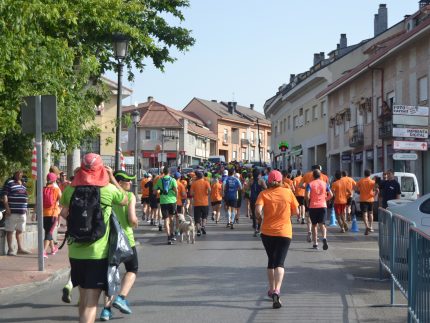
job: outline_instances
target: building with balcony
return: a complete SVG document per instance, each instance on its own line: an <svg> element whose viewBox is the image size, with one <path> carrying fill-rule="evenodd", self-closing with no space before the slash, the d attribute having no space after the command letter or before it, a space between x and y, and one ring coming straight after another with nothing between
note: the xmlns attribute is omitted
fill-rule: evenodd
<svg viewBox="0 0 430 323"><path fill-rule="evenodd" d="M270 162L271 140L271 125L264 115L256 111L253 104L248 107L241 106L234 102L218 102L215 100L210 101L197 98L193 98L182 111L184 112L199 117L206 125L217 137L214 155L223 155L226 161L230 161L234 160L239 161L254 162Z"/></svg>
<svg viewBox="0 0 430 323"><path fill-rule="evenodd" d="M154 100L153 97L148 97L147 102L141 103L136 106L128 106L123 109L123 114L129 114L136 110L140 112L140 121L137 126L137 133L139 161L143 169L158 167L163 159L165 165L174 166L179 165L186 167L194 164L198 164L215 152L216 135L208 129L200 119L193 115L186 112L175 110ZM135 131L132 125L127 130L127 139L122 148L125 155L134 155L135 139Z"/></svg>
<svg viewBox="0 0 430 323"><path fill-rule="evenodd" d="M419 179L419 184L423 192L430 192L430 169L424 166L430 164L429 152L419 147L427 147L429 126L428 115L418 117L392 113L396 106L413 106L409 110L417 111L419 106L426 107L422 109L428 113L429 72L430 58L430 6L421 2L419 10L401 21L386 31L380 33L359 49L367 55L367 59L353 68L331 84L316 97L328 101L329 121L329 170L346 169L354 176L362 176L363 170L367 168L375 172L390 169L415 173ZM416 154L417 160L396 160L395 152L407 152ZM410 142L417 142L417 149L404 149L414 144ZM408 142L402 147L393 143ZM410 135L411 130L415 135Z"/></svg>

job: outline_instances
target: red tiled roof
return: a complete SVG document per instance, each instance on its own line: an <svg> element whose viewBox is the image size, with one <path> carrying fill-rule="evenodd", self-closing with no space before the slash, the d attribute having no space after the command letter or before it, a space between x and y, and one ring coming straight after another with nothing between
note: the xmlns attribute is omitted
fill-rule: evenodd
<svg viewBox="0 0 430 323"><path fill-rule="evenodd" d="M216 140L217 138L217 137L213 132L209 130L198 126L191 123L189 123L188 126L188 131L195 133L202 136L210 138Z"/></svg>
<svg viewBox="0 0 430 323"><path fill-rule="evenodd" d="M324 90L317 94L317 99L332 92L340 86L345 83L352 80L357 77L365 71L370 68L370 65L378 60L403 43L407 41L424 29L426 29L430 24L430 17L420 23L418 26L411 31L400 34L398 37L388 42L386 47L382 49L362 63L357 66L348 73L343 76L332 83L326 88Z"/></svg>

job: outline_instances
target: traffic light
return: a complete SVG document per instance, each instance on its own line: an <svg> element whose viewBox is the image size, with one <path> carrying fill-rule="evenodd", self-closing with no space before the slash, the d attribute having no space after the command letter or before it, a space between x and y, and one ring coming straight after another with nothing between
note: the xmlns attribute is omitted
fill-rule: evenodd
<svg viewBox="0 0 430 323"><path fill-rule="evenodd" d="M278 145L279 150L282 152L284 152L288 150L289 149L289 145L288 142L284 141L281 141Z"/></svg>

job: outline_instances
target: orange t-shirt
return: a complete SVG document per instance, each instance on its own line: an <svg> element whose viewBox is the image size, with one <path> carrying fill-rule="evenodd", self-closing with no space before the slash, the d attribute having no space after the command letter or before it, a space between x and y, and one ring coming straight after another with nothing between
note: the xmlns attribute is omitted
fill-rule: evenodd
<svg viewBox="0 0 430 323"><path fill-rule="evenodd" d="M178 206L182 206L183 205L182 200L186 198L186 191L185 187L180 180L177 180L177 204Z"/></svg>
<svg viewBox="0 0 430 323"><path fill-rule="evenodd" d="M222 199L222 184L218 181L216 181L211 187L211 202L221 201Z"/></svg>
<svg viewBox="0 0 430 323"><path fill-rule="evenodd" d="M346 181L338 180L337 180L332 184L331 189L334 195L334 203L337 204L346 204L348 198L351 194L347 184Z"/></svg>
<svg viewBox="0 0 430 323"><path fill-rule="evenodd" d="M327 184L329 184L329 180L328 176L322 173L321 172L320 179L322 180Z"/></svg>
<svg viewBox="0 0 430 323"><path fill-rule="evenodd" d="M149 188L144 186L148 183L149 179L150 178L143 178L141 182L141 186L142 198L146 198L149 197Z"/></svg>
<svg viewBox="0 0 430 323"><path fill-rule="evenodd" d="M284 187L292 189L293 185L293 181L292 180L288 178L284 178L282 182L284 186Z"/></svg>
<svg viewBox="0 0 430 323"><path fill-rule="evenodd" d="M155 187L157 182L158 182L159 179L163 177L163 175L157 175L153 180L153 187ZM160 198L160 192L158 189L156 196L157 199Z"/></svg>
<svg viewBox="0 0 430 323"><path fill-rule="evenodd" d="M374 202L374 195L375 195L374 191L375 185L375 181L371 179L369 178L371 177L367 177L360 179L358 183L357 182L357 187L360 192L360 202Z"/></svg>
<svg viewBox="0 0 430 323"><path fill-rule="evenodd" d="M296 214L298 206L299 205L292 191L283 187L277 187L273 188L270 188L261 192L257 198L256 205L262 205L264 212L264 218L261 229L262 233L269 236L279 236L292 238L292 232L291 215Z"/></svg>
<svg viewBox="0 0 430 323"><path fill-rule="evenodd" d="M305 189L307 184L308 184L315 179L313 177L313 173L312 171L308 171L310 172L305 173L302 178L301 182L303 183L303 189Z"/></svg>
<svg viewBox="0 0 430 323"><path fill-rule="evenodd" d="M344 181L348 184L347 185L348 189L352 192L354 188L357 184L352 178L348 176L345 176L340 179Z"/></svg>
<svg viewBox="0 0 430 323"><path fill-rule="evenodd" d="M207 181L202 178L203 179L200 179L194 180L191 186L190 190L194 200L194 206L208 206L208 196L209 196L208 192L210 189L210 185Z"/></svg>
<svg viewBox="0 0 430 323"><path fill-rule="evenodd" d="M53 189L53 195L52 197L55 202L51 207L47 208L44 207L43 210L43 216L46 217L57 217L60 213L60 209L59 204L58 202L61 196L61 191L59 187L54 186L51 184L50 184L46 186L52 189Z"/></svg>
<svg viewBox="0 0 430 323"><path fill-rule="evenodd" d="M299 177L295 177L293 181L295 188L295 192L294 192L296 196L299 196L304 197L305 195L305 190L304 188L300 188L299 185L303 177L301 176L297 176Z"/></svg>

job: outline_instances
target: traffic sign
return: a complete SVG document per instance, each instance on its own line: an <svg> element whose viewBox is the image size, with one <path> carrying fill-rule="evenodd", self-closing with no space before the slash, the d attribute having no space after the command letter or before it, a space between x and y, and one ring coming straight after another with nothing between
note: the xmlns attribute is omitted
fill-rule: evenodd
<svg viewBox="0 0 430 323"><path fill-rule="evenodd" d="M393 159L396 160L417 160L418 157L416 153L396 153L394 154L393 155Z"/></svg>
<svg viewBox="0 0 430 323"><path fill-rule="evenodd" d="M412 150L423 151L427 151L428 147L428 146L427 142L417 141L394 141L393 144L393 149L396 150Z"/></svg>
<svg viewBox="0 0 430 323"><path fill-rule="evenodd" d="M428 129L422 128L393 128L393 137L405 137L412 138L427 139L428 137Z"/></svg>

